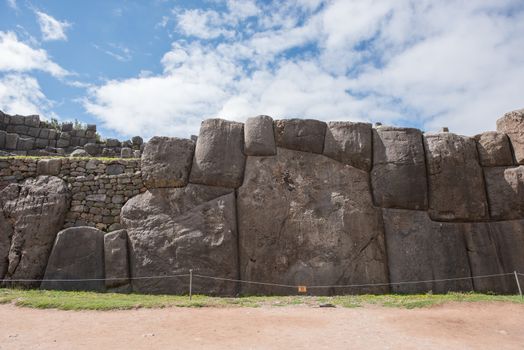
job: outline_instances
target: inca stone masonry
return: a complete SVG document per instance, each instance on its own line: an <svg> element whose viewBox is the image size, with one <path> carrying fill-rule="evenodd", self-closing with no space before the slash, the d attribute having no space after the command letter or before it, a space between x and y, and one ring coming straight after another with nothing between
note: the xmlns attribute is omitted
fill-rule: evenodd
<svg viewBox="0 0 524 350"><path fill-rule="evenodd" d="M346 122L326 122L299 119L275 120L265 115L247 119L246 124L219 119L203 120L198 138L154 137L144 145L139 137L114 147L92 139L94 126L72 137L71 130L52 135L35 117L3 116L5 130L0 132L0 148L8 155L0 159L0 279L4 279L3 285L50 289L186 294L188 290L188 278L160 278L187 273L191 268L194 274L288 285L368 285L357 287L308 289L311 294L469 291L511 293L516 291L515 277L471 278L485 275L524 272L524 109L504 114L497 122L497 131L486 132L472 138L447 132L428 134L415 129ZM194 278L193 292L214 295L259 294L295 294L296 289L259 284L240 284L230 281ZM24 158L10 156L15 150L29 153L38 143L43 151L54 155L75 153L84 157ZM105 155L116 155L127 147L125 158L103 159L90 158L112 147ZM59 140L70 140L64 151L56 151ZM457 280L403 284L397 282L453 279ZM24 279L49 281L19 282Z"/></svg>

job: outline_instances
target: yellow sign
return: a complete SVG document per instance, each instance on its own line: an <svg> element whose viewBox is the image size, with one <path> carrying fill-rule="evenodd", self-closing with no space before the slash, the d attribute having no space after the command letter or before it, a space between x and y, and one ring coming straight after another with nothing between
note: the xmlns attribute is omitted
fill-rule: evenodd
<svg viewBox="0 0 524 350"><path fill-rule="evenodd" d="M298 286L298 292L301 293L306 293L307 291L307 287L305 286Z"/></svg>

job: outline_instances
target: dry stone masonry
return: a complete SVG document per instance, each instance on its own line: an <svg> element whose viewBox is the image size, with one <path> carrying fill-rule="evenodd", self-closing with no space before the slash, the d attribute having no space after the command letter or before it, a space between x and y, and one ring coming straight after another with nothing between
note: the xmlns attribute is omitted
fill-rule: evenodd
<svg viewBox="0 0 524 350"><path fill-rule="evenodd" d="M75 152L83 157L27 158L8 156L0 158L0 277L5 285L48 289L183 294L188 292L188 270L194 270L193 292L214 295L261 294L295 294L297 290L288 286L306 285L310 294L327 295L353 293L409 293L461 291L516 293L513 271L524 272L524 110L507 113L497 121L497 129L470 138L445 131L431 134L414 129L341 121L326 123L308 119L273 120L269 115L249 118L243 123L211 118L202 122L198 138L154 137L144 144L138 136L125 144L109 139L102 145L89 139L96 127L78 133L67 129L53 135L37 117L1 116L0 148L26 155L38 143L43 150L67 145L63 153ZM91 158L119 153L124 158L116 160ZM24 278L49 280L41 283L16 282ZM236 283L240 280L263 282L258 284Z"/></svg>

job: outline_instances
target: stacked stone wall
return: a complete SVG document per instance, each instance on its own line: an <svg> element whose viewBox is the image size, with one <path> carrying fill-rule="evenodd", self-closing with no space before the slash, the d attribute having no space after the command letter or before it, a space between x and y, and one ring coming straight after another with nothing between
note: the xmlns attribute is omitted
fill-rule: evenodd
<svg viewBox="0 0 524 350"><path fill-rule="evenodd" d="M497 123L497 130L470 137L444 132L432 134L413 129L348 122L324 122L306 119L274 120L267 116L250 117L245 124L221 119L209 119L202 122L197 140L155 136L145 146L140 160L117 161L65 158L35 160L10 158L0 160L0 183L5 189L0 193L16 204L17 193L34 188L34 178L44 183L59 180L67 185L70 201L61 226L68 228L60 233L45 275L80 279L104 275L117 279L89 288L150 293L186 293L186 281L168 277L187 273L191 268L196 274L226 279L195 279L193 286L194 293L223 295L248 294L290 294L289 285L315 285L314 294L381 293L393 291L406 293L464 291L511 293L517 290L505 274L524 270L524 163L519 154L524 143L524 110L507 113ZM93 269L74 268L76 260L94 256ZM73 249L76 238L84 242L75 254L64 254L63 249ZM235 284L237 278L277 284ZM71 289L67 282L44 286L60 289ZM4 216L13 217L9 206L3 205ZM0 214L0 227L10 227L12 219L3 222ZM104 231L118 230L113 236L104 236ZM495 279L483 279L491 274L500 275ZM429 281L403 285L407 281ZM152 276L167 276L163 278L148 279Z"/></svg>

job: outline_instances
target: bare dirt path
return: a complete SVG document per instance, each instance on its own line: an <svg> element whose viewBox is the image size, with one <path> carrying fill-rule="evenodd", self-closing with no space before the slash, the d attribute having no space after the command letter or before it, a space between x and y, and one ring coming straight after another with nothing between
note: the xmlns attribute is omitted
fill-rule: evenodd
<svg viewBox="0 0 524 350"><path fill-rule="evenodd" d="M185 308L145 309L125 311L67 311L20 308L10 305L0 305L0 349L195 349L406 349L524 349L524 305L497 303L451 303L441 306L411 310L370 306L351 309L335 308L286 307L238 308Z"/></svg>

